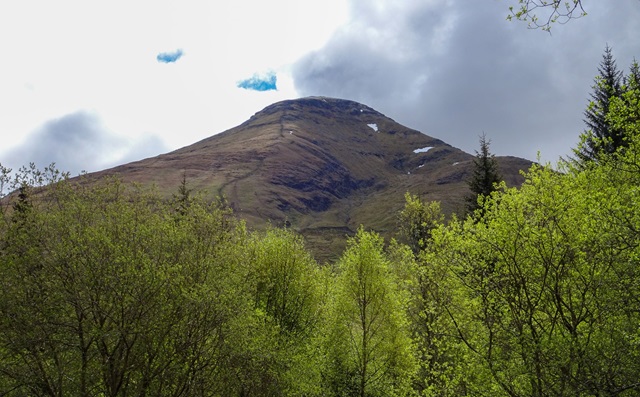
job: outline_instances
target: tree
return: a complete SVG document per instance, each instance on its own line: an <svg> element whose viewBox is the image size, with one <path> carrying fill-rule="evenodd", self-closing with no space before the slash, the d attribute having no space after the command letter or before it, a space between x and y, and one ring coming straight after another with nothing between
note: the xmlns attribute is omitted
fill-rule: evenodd
<svg viewBox="0 0 640 397"><path fill-rule="evenodd" d="M635 58L629 69L629 74L624 77L624 83L625 87L624 91L640 87L640 66Z"/></svg>
<svg viewBox="0 0 640 397"><path fill-rule="evenodd" d="M640 198L640 93L634 79L629 78L621 96L612 98L605 119L613 127L623 132L627 145L614 156L602 156L597 167L581 167L569 162L557 173L546 167L536 167L529 171L521 188L505 189L484 200L485 214L482 222L452 220L448 225L434 230L423 259L437 275L437 286L449 292L448 298L440 300L468 354L464 359L465 391L471 395L524 396L616 396L637 395L640 388L640 333L637 324L640 319L640 272L637 265L640 254L640 213L636 204Z"/></svg>
<svg viewBox="0 0 640 397"><path fill-rule="evenodd" d="M392 240L389 244L386 253L391 265L391 269L403 291L408 294L409 299L405 305L413 345L412 349L416 360L416 370L412 385L413 390L421 396L460 396L466 394L465 388L471 372L467 368L468 361L464 346L455 336L455 329L445 309L453 294L446 283L447 268L438 266L429 261L425 253L431 251L433 242L432 234L439 227L443 226L443 215L434 210L439 208L438 203L423 204L414 196L412 202L432 211L429 215L429 228L423 244L417 253L408 246Z"/></svg>
<svg viewBox="0 0 640 397"><path fill-rule="evenodd" d="M326 276L305 248L302 237L287 229L270 228L264 232L254 232L245 248L247 254L243 259L249 271L246 282L250 291L252 307L251 326L243 331L247 336L242 348L236 350L233 370L239 380L239 390L250 392L252 396L296 396L317 394L320 382L319 377L320 364L315 343L317 339L323 301L323 282Z"/></svg>
<svg viewBox="0 0 640 397"><path fill-rule="evenodd" d="M422 202L418 196L407 193L405 195L405 205L399 216L398 222L399 236L404 243L408 245L416 256L427 245L430 238L432 230L444 222L444 216L441 211L439 202L435 202L426 203Z"/></svg>
<svg viewBox="0 0 640 397"><path fill-rule="evenodd" d="M618 180L620 184L633 184L640 185L640 159L640 82L636 77L638 65L635 61L632 66L630 75L627 77L624 91L620 97L612 98L608 113L606 117L607 121L615 128L621 131L625 139L625 146L616 155L603 158L601 164L609 172L611 180Z"/></svg>
<svg viewBox="0 0 640 397"><path fill-rule="evenodd" d="M334 396L377 396L406 395L410 389L415 362L405 309L408 299L390 268L390 264L383 250L383 239L375 233L367 232L360 228L355 237L349 240L347 249L338 263L338 273L330 305L325 344L326 358L324 377L326 387Z"/></svg>
<svg viewBox="0 0 640 397"><path fill-rule="evenodd" d="M551 26L555 23L564 24L573 19L579 18L587 15L582 4L582 0L518 0L518 7L509 6L510 13L507 17L508 20L516 19L528 23L528 27L534 29L541 29L544 31L551 31ZM546 13L542 16L538 16L538 12Z"/></svg>
<svg viewBox="0 0 640 397"><path fill-rule="evenodd" d="M454 220L447 227L436 229L427 260L439 269L449 269L441 281L453 294L445 306L460 338L468 349L474 376L468 386L472 394L517 396L637 395L640 366L639 338L640 302L637 286L640 281L637 260L640 250L640 215L634 203L638 198L637 177L622 171L620 162L584 170L568 169L561 173L540 167L532 169L520 189L512 188L485 200L485 217L481 224L468 219L463 222ZM634 155L625 152L631 164Z"/></svg>
<svg viewBox="0 0 640 397"><path fill-rule="evenodd" d="M476 156L474 160L474 168L471 178L468 183L471 193L467 199L467 208L469 213L479 210L483 212L481 201L491 195L491 193L497 190L497 184L502 180L498 170L498 164L494 155L490 153L490 140L486 139L484 132L480 137L480 150L476 152Z"/></svg>
<svg viewBox="0 0 640 397"><path fill-rule="evenodd" d="M192 194L192 190L188 188L187 181L186 171L184 171L182 179L180 185L179 185L177 194L173 194L173 200L177 202L176 212L180 215L184 215L188 212L188 208L193 201Z"/></svg>
<svg viewBox="0 0 640 397"><path fill-rule="evenodd" d="M602 155L610 155L624 145L624 136L621 130L612 126L606 117L608 113L612 98L620 97L622 93L622 84L623 77L622 72L618 70L610 48L607 44L598 70L600 75L596 77L590 104L584 113L585 117L584 121L588 128L582 135L578 148L573 151L581 162L597 162Z"/></svg>
<svg viewBox="0 0 640 397"><path fill-rule="evenodd" d="M91 396L154 395L208 395L226 390L225 376L232 350L241 344L236 339L249 309L242 266L237 266L238 247L245 246L242 227L230 220L228 210L201 202L193 203L185 214L176 220L173 203L162 200L154 194L121 185L116 181L90 186L63 180L43 187L31 196L29 210L9 213L8 217L20 216L25 222L4 222L0 231L0 366L0 386L16 395L60 396L65 395Z"/></svg>

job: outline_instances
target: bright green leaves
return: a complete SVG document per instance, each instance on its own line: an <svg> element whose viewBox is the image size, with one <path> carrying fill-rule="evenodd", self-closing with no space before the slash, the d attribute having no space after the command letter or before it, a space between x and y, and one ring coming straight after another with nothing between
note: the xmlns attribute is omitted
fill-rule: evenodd
<svg viewBox="0 0 640 397"><path fill-rule="evenodd" d="M459 394L524 396L637 395L639 375L640 305L638 262L640 255L639 169L638 150L640 107L634 68L621 95L611 98L605 117L608 124L623 132L625 142L610 153L599 155L597 162L584 166L561 164L561 172L536 166L527 173L525 183L518 189L501 189L482 200L482 222L469 218L463 221L454 219L446 225L432 230L429 244L419 257L421 290L423 294L421 309L425 319L417 329L418 344L429 348L419 350L437 354L440 349L423 341L436 340L455 354L441 356L437 362L448 363L465 380L451 376L452 372L440 372L448 382L439 384L432 376L440 371L437 366L428 366L421 376L425 393L443 393L449 385L457 385ZM433 328L441 335L457 335L453 338L433 337ZM438 384L437 392L431 386Z"/></svg>
<svg viewBox="0 0 640 397"><path fill-rule="evenodd" d="M332 294L326 343L327 349L326 380L333 395L383 396L394 395L404 395L410 390L410 383L415 367L414 353L405 309L409 298L406 291L402 290L383 250L383 239L378 235L360 229L355 237L349 241L347 249L338 263L338 274Z"/></svg>
<svg viewBox="0 0 640 397"><path fill-rule="evenodd" d="M245 249L244 259L248 272L247 283L252 306L252 315L248 317L247 339L237 352L239 363L235 369L242 379L241 389L251 390L252 395L307 395L319 393L320 371L317 350L317 341L323 303L326 276L306 250L301 237L286 229L270 229L265 232L257 232L252 235ZM243 352L243 346L248 346L247 350Z"/></svg>
<svg viewBox="0 0 640 397"><path fill-rule="evenodd" d="M426 247L431 236L431 231L444 222L444 216L441 211L439 202L433 202L425 203L421 201L419 197L406 192L405 197L405 206L399 215L398 226L400 238L410 247L412 251L416 254Z"/></svg>
<svg viewBox="0 0 640 397"><path fill-rule="evenodd" d="M256 234L253 239L253 248L251 260L256 279L255 292L255 301L256 309L263 311L273 319L280 332L287 335L309 335L315 328L320 307L320 271L315 261L305 249L301 236L284 229L271 229L263 234Z"/></svg>
<svg viewBox="0 0 640 397"><path fill-rule="evenodd" d="M636 210L628 207L627 187L613 185L603 168L576 173L560 174L545 168L533 168L521 189L510 189L492 198L482 224L471 221L454 222L434 233L433 249L427 259L436 266L450 268L449 284L455 292L450 303L450 315L462 340L478 360L478 374L483 367L491 376L491 382L471 385L480 392L488 393L490 389L499 389L506 395L521 396L607 394L632 385L639 368L634 362L639 350L623 335L638 334L633 328L640 318L630 307L629 283L638 277L632 258L637 256L638 236L631 233L637 220Z"/></svg>

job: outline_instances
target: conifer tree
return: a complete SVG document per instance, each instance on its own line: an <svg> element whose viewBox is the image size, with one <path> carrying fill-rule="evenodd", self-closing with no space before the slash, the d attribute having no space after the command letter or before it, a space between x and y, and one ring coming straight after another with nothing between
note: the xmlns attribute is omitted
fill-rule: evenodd
<svg viewBox="0 0 640 397"><path fill-rule="evenodd" d="M502 180L498 170L498 165L494 155L490 151L490 139L488 141L484 132L480 137L480 150L476 152L476 157L474 160L474 168L472 176L469 182L471 193L467 198L467 208L469 213L473 213L476 210L481 208L478 202L479 196L489 196L492 192L496 190L496 184Z"/></svg>
<svg viewBox="0 0 640 397"><path fill-rule="evenodd" d="M630 67L629 74L626 76L624 78L625 91L636 88L640 87L640 65L636 59L634 59Z"/></svg>
<svg viewBox="0 0 640 397"><path fill-rule="evenodd" d="M612 97L621 97L623 77L622 72L617 69L616 63L612 55L611 47L607 46L598 70L600 76L596 77L590 104L584 114L584 121L588 129L581 134L581 142L575 152L579 160L583 162L596 161L600 155L613 153L620 147L624 145L624 137L621 130L612 126L606 118Z"/></svg>

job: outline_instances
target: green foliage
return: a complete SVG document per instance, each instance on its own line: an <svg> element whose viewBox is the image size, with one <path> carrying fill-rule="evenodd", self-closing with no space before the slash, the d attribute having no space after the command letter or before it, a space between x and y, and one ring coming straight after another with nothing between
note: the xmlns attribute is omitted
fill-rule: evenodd
<svg viewBox="0 0 640 397"><path fill-rule="evenodd" d="M93 395L108 396L139 395L228 395L277 396L324 395L326 369L336 370L325 359L335 346L349 346L349 340L334 340L335 345L327 345L329 325L340 323L330 315L344 314L340 306L326 303L331 291L337 290L327 268L320 268L307 251L300 236L280 228L249 234L222 203L208 204L190 195L185 183L171 201L164 201L157 194L111 180L89 185L83 178L72 182L54 172L24 169L12 181L8 170L2 174L2 181L17 191L4 197L0 240L0 390L11 395ZM367 334L374 340L364 373L366 390L408 391L410 387L412 358L404 307L411 273L400 265L393 268L405 278L391 278L390 263L381 255L382 239L364 236L366 251L373 250L376 299L366 305L367 317L376 330ZM356 244L345 258L345 270L353 265ZM395 258L413 257L406 248L396 247Z"/></svg>
<svg viewBox="0 0 640 397"><path fill-rule="evenodd" d="M618 70L610 48L606 46L604 55L598 70L599 74L596 79L590 103L585 113L585 123L588 128L581 136L580 144L574 151L577 157L582 163L598 161L599 157L612 154L625 145L624 136L620 128L614 127L607 119L611 101L615 98L619 98L625 90L621 84L623 80L622 72Z"/></svg>
<svg viewBox="0 0 640 397"><path fill-rule="evenodd" d="M331 298L329 318L325 343L326 358L324 379L329 391L336 396L391 396L409 394L415 363L413 348L405 308L409 297L401 287L383 250L383 240L378 234L363 231L362 227L353 239L349 240L348 247L338 263L338 272Z"/></svg>
<svg viewBox="0 0 640 397"><path fill-rule="evenodd" d="M0 385L6 385L16 395L181 395L207 395L218 386L216 380L220 371L227 367L227 354L237 313L243 311L239 285L241 278L226 257L228 250L244 238L242 228L231 221L227 210L202 204L193 207L184 220L176 222L168 204L145 192L128 190L115 181L92 189L60 181L49 186L32 199L32 211L13 211L9 218L20 217L26 221L5 223L2 232L0 318Z"/></svg>
<svg viewBox="0 0 640 397"><path fill-rule="evenodd" d="M479 210L479 217L484 213L484 208L482 204L483 200L491 195L491 193L498 189L497 184L501 182L501 177L498 170L498 163L494 156L490 151L490 140L486 139L484 132L480 137L480 150L476 152L476 156L474 160L474 167L472 175L468 183L471 193L467 199L467 211L472 214Z"/></svg>
<svg viewBox="0 0 640 397"><path fill-rule="evenodd" d="M456 292L448 310L462 340L474 354L478 368L475 374L486 374L468 387L473 393L500 394L515 396L612 395L637 386L635 379L640 375L637 322L639 318L638 294L628 286L637 284L638 276L635 261L638 256L640 216L628 203L637 201L637 186L610 183L610 173L602 168L563 175L544 168L533 168L521 189L511 189L492 199L483 223L456 221L434 234L434 248L427 259L451 270L447 280Z"/></svg>
<svg viewBox="0 0 640 397"><path fill-rule="evenodd" d="M178 188L178 193L173 195L173 200L177 203L176 211L181 215L186 215L188 211L188 207L192 204L193 200L192 195L192 190L188 188L187 181L186 172L185 172Z"/></svg>
<svg viewBox="0 0 640 397"><path fill-rule="evenodd" d="M305 248L301 237L289 230L272 228L263 233L254 233L245 248L247 254L244 260L249 271L247 281L253 308L245 344L248 348L239 350L236 357L235 370L241 381L241 390L251 391L251 395L271 395L286 396L315 395L319 393L320 376L317 349L318 325L324 298L324 281L326 277Z"/></svg>
<svg viewBox="0 0 640 397"><path fill-rule="evenodd" d="M318 281L320 271L317 264L305 248L301 237L293 232L286 229L274 229L268 229L265 233L254 236L253 243L252 261L256 279L255 302L256 309L263 311L273 319L280 333L284 335L292 335L304 337L310 335L315 327L320 304L319 300Z"/></svg>
<svg viewBox="0 0 640 397"><path fill-rule="evenodd" d="M426 246L431 236L431 231L444 222L444 216L441 211L439 202L435 202L423 203L418 196L407 193L405 195L405 205L402 211L400 212L398 221L399 235L402 241L406 243L412 250L416 254Z"/></svg>

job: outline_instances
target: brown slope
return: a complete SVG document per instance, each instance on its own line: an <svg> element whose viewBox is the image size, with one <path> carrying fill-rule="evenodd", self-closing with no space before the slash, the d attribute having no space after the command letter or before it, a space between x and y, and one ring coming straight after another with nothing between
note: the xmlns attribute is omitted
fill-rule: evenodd
<svg viewBox="0 0 640 397"><path fill-rule="evenodd" d="M167 194L175 192L185 174L191 189L208 191L211 196L224 195L237 213L252 227L262 227L268 222L276 225L289 224L304 234L321 258L328 258L340 251L345 234L353 233L361 223L390 236L395 232L397 214L404 204L404 194L408 191L430 200L439 200L448 214L463 209L473 156L436 139L406 127L364 105L352 101L320 97L310 97L280 102L267 107L239 126L176 151L93 174L97 177L107 174L118 174L123 180L154 184ZM503 176L511 185L520 183L519 170L528 168L532 164L526 160L511 157L499 159ZM418 153L413 150L430 147L429 151Z"/></svg>

